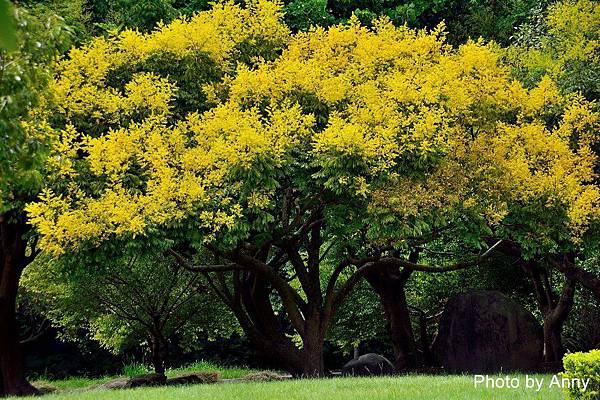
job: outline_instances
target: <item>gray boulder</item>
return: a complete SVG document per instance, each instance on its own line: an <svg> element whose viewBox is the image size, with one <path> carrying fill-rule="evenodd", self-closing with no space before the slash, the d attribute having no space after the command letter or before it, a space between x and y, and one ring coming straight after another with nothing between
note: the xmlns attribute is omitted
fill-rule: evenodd
<svg viewBox="0 0 600 400"><path fill-rule="evenodd" d="M361 356L357 359L352 360L345 364L342 369L342 375L347 376L373 376L388 375L394 373L394 368L391 362L382 356L374 353L369 353Z"/></svg>
<svg viewBox="0 0 600 400"><path fill-rule="evenodd" d="M438 334L432 346L433 353L440 365L449 372L475 372L524 371L536 369L542 361L543 347L543 336L542 329L531 313L517 303L498 291L473 291L456 296L448 301L441 317Z"/></svg>

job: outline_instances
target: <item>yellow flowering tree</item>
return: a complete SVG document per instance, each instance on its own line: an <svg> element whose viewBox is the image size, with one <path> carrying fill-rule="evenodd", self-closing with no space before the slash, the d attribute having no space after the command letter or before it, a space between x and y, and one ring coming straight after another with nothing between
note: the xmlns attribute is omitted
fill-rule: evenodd
<svg viewBox="0 0 600 400"><path fill-rule="evenodd" d="M237 24L218 22L217 34L192 42L217 71L218 79L205 79L199 92L197 82L183 74L163 74L164 63L152 61L152 55L178 58L188 54L193 21L178 21L149 35L127 32L113 39L98 39L65 60L53 85L61 101L50 119L63 131L48 165L56 177L40 201L29 206L30 219L41 235L40 246L57 256L72 252L100 252L120 241L144 237L170 240L173 253L184 266L206 275L213 289L231 309L256 348L295 375L324 375L322 346L332 318L355 284L366 275L385 270L441 272L474 266L491 253L492 248L455 265L427 265L404 258L408 252L450 226L468 244L482 246L492 229L513 218L534 225L529 213L543 212L558 222L547 231L536 229L534 241L545 246L561 237L576 240L597 217L598 189L592 184L595 155L589 150L596 118L583 99L562 97L548 78L530 91L510 78L508 69L500 65L494 46L472 41L455 50L446 44L443 25L430 32L397 28L384 18L368 29L352 19L348 25L315 30L290 37L278 21L278 5L261 1L244 10L228 3L194 17L207 22L219 17L223 7L239 12L244 23L256 24L237 33ZM519 229L498 229L497 235L518 238ZM197 255L211 252L214 262L198 265ZM410 355L398 354L397 367L411 366Z"/></svg>

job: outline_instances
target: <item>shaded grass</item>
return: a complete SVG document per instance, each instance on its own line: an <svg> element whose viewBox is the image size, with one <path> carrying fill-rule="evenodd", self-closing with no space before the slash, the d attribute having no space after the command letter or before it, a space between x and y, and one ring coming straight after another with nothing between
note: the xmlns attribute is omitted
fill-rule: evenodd
<svg viewBox="0 0 600 400"><path fill-rule="evenodd" d="M292 380L276 382L257 382L245 383L143 388L125 390L83 391L75 393L66 393L46 396L50 400L96 400L136 400L191 399L208 398L212 400L227 400L231 399L242 400L305 400L320 399L343 400L377 400L400 399L427 400L456 400L485 399L504 400L525 399L564 400L560 389L547 387L551 376L543 375L546 383L540 392L524 387L525 377L521 375L512 375L520 377L521 387L517 389L474 388L472 375L431 376L427 375L410 375L405 376L372 378L339 378L315 380Z"/></svg>

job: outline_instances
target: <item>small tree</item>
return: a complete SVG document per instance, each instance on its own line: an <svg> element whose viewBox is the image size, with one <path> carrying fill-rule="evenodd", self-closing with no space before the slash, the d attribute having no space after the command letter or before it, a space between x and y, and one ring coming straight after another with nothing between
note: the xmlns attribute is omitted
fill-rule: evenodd
<svg viewBox="0 0 600 400"><path fill-rule="evenodd" d="M44 313L56 326L61 328L67 338L76 341L83 328L89 331L90 337L115 353L146 343L155 372L164 375L169 345L176 338L179 345L190 348L201 334L213 337L235 329L235 320L228 310L220 306L221 302L214 302L200 275L186 270L168 256L164 256L159 253L137 250L128 254L115 254L91 265L83 260L56 263L44 257L38 258L23 276L24 289L37 297L44 305Z"/></svg>

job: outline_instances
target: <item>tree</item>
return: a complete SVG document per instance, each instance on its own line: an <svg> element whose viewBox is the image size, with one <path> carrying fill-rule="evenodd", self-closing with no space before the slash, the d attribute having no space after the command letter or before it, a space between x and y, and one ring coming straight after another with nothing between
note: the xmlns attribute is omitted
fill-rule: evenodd
<svg viewBox="0 0 600 400"><path fill-rule="evenodd" d="M385 313L387 331L393 347L395 358L394 367L400 371L416 367L423 361L417 350L417 344L413 330L409 305L407 301L405 287L414 270L394 267L386 267L366 273L365 278L378 296ZM413 251L408 258L409 262L414 263L418 262L418 251ZM422 349L424 354L426 349Z"/></svg>
<svg viewBox="0 0 600 400"><path fill-rule="evenodd" d="M69 264L51 262L40 257L26 271L23 278L23 288L44 303L44 313L56 326L64 329L66 338L77 341L82 329L87 329L91 337L110 350L117 353L145 342L156 374L164 374L168 356L169 346L175 338L181 346L192 347L199 334L206 333L209 337L231 330L235 327L232 316L211 299L212 295L200 275L183 269L171 256L160 255L160 251L142 248L138 246L129 246L127 251L115 252L102 261L69 260Z"/></svg>
<svg viewBox="0 0 600 400"><path fill-rule="evenodd" d="M21 9L15 8L10 10L17 27L15 48L12 52L0 47L0 321L0 396L30 394L36 391L25 379L19 344L18 329L15 317L15 305L20 276L23 270L38 253L34 241L30 241L30 228L22 207L28 202L34 200L42 184L43 159L48 152L52 130L46 125L38 122L42 119L32 111L45 89L51 66L58 52L66 43L67 36L59 18L52 14L41 16L32 15ZM6 27L2 20L2 30Z"/></svg>
<svg viewBox="0 0 600 400"><path fill-rule="evenodd" d="M56 186L46 191L40 202L28 206L32 222L42 235L40 245L54 255L99 248L114 240L161 233L175 241L172 251L181 263L206 275L212 288L231 309L254 346L295 375L324 375L322 348L331 320L355 284L372 271L390 268L438 273L476 265L490 255L480 237L509 216L507 205L543 207L550 204L563 230L577 236L597 214L598 189L590 183L593 156L585 139L574 149L569 146L572 136L589 137L588 127L573 124L574 119L595 118L584 100L563 99L549 79L529 91L511 78L490 45L470 42L455 50L446 44L442 27L428 32L397 28L383 18L369 30L353 18L349 24L295 35L278 58L239 65L224 78L202 88L214 108L182 107L178 91L186 93L185 82L147 72L132 75L120 72L138 59L146 60L147 48L172 51L187 44L180 21L148 36L127 32L112 41L101 39L75 52L61 65L55 86L61 107L53 117L66 127L55 153L63 168ZM482 248L474 257L444 266L417 264L405 258L412 245L425 242L449 224L468 244ZM229 36L222 35L200 42L219 67L229 61L216 58L213 49L228 44ZM261 23L246 31L267 34L274 24ZM211 252L216 261L198 264L196 253ZM197 16L208 25L222 14L215 11ZM293 341L279 313L283 313L302 346ZM268 10L277 9L272 3L259 3Z"/></svg>

